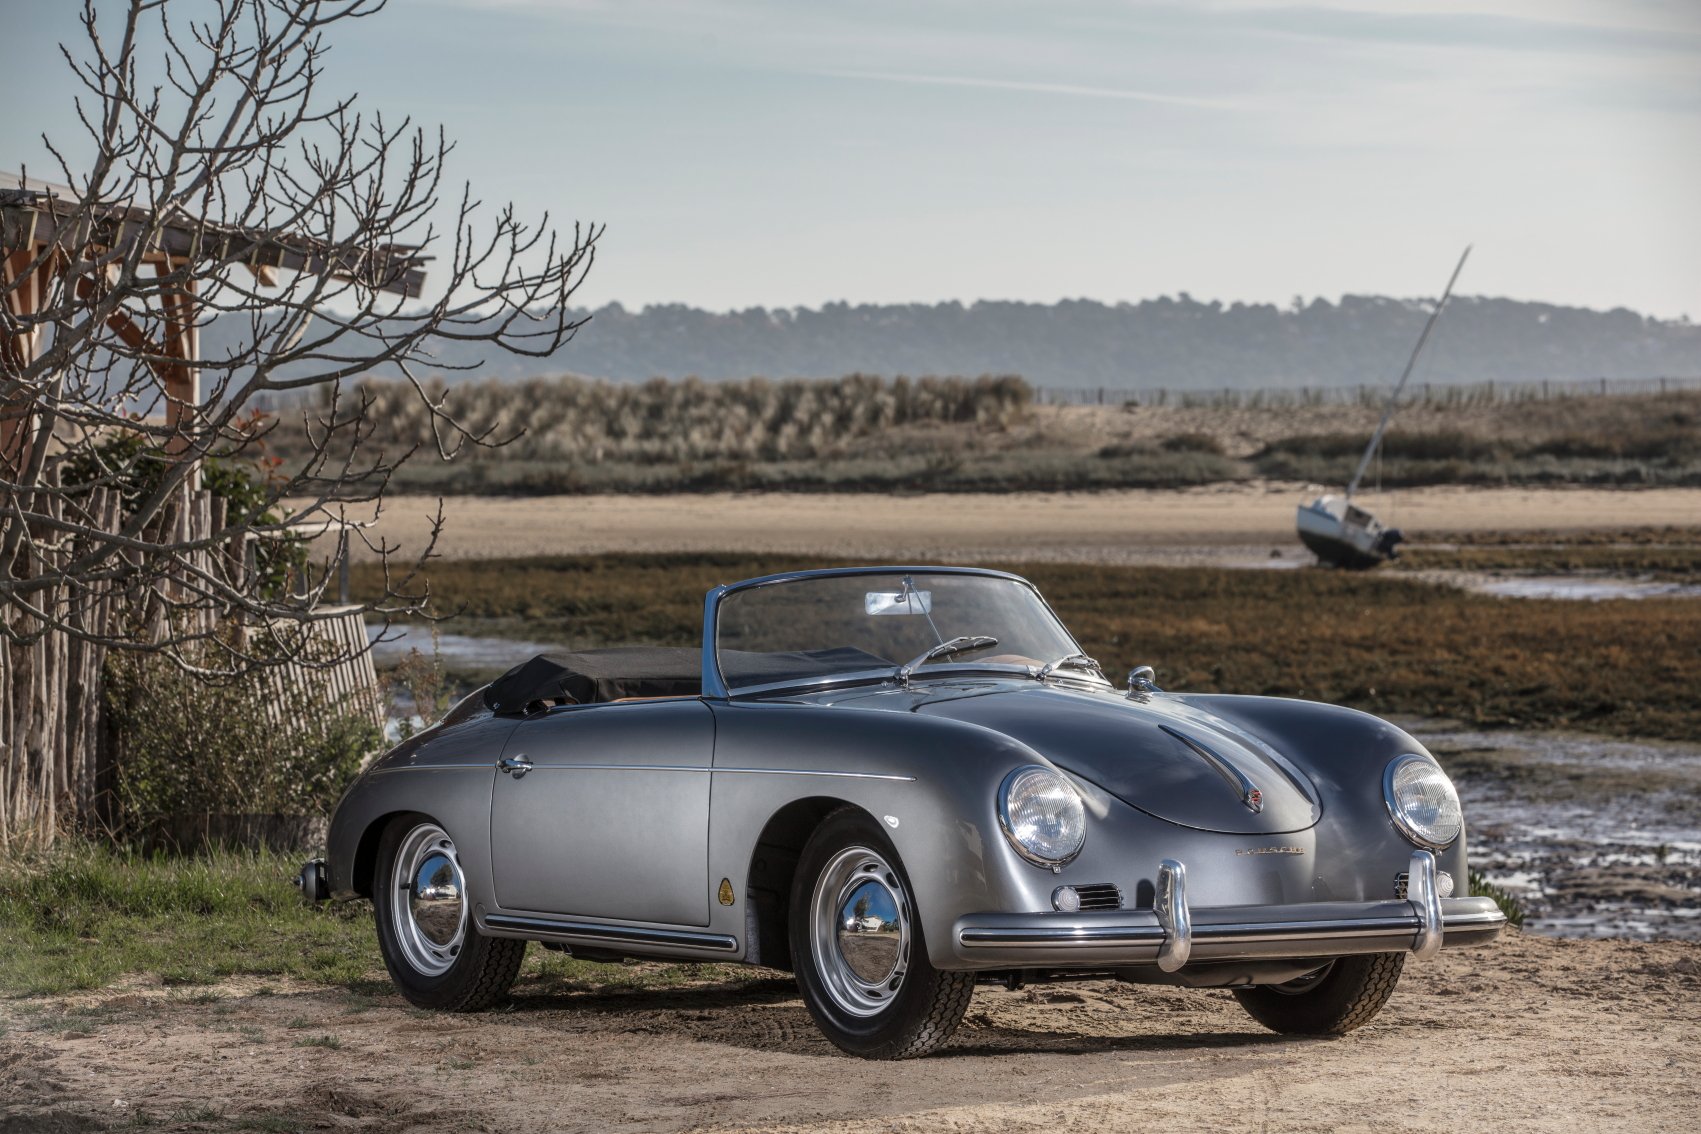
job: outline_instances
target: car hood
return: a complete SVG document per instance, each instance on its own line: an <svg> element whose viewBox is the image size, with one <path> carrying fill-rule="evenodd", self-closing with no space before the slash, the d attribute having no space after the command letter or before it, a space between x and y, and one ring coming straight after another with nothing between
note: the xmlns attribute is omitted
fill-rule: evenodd
<svg viewBox="0 0 1701 1134"><path fill-rule="evenodd" d="M915 712L967 722L1001 732L1040 753L1056 765L1149 814L1187 827L1232 834L1271 834L1308 829L1321 817L1320 793L1299 768L1265 741L1222 719L1162 695L1136 699L1108 692L1031 683L950 693L943 689L904 706Z"/></svg>

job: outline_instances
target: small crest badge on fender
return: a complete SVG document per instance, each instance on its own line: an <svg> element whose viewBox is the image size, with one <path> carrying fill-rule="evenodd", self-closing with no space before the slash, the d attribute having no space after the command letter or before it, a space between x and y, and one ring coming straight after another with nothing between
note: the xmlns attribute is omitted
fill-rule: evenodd
<svg viewBox="0 0 1701 1134"><path fill-rule="evenodd" d="M734 892L729 879L723 878L719 885L717 896L719 903L724 906L730 906L734 904L735 898Z"/></svg>

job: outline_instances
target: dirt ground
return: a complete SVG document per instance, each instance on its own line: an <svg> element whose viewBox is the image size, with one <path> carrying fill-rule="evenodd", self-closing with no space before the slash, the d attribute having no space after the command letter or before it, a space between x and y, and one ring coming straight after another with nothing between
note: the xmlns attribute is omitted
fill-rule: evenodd
<svg viewBox="0 0 1701 1134"><path fill-rule="evenodd" d="M898 1064L868 1063L839 1054L817 1035L789 979L755 971L753 981L647 990L521 995L506 1009L475 1016L439 1016L408 1009L384 986L352 991L233 984L208 992L139 988L53 1000L0 1000L0 1133L70 1132L145 1125L164 1130L571 1131L997 1131L1012 1130L1315 1131L1651 1131L1691 1129L1701 1100L1701 945L1560 940L1513 934L1491 949L1445 953L1429 965L1411 963L1391 1004L1368 1026L1340 1040L1286 1039L1260 1030L1227 993L1093 983L979 990L955 1042L930 1058Z"/></svg>
<svg viewBox="0 0 1701 1134"><path fill-rule="evenodd" d="M737 551L811 554L823 557L900 557L957 561L987 560L1183 564L1269 561L1273 549L1292 559L1303 555L1294 533L1294 508L1306 495L1303 484L1270 483L1169 491L888 496L869 494L720 494L653 496L451 497L444 502L445 525L436 552L451 559L632 551ZM1364 498L1382 519L1421 540L1424 531L1510 531L1678 525L1701 523L1701 489L1596 490L1437 487ZM395 496L366 536L399 545L404 557L422 548L437 508L436 498Z"/></svg>

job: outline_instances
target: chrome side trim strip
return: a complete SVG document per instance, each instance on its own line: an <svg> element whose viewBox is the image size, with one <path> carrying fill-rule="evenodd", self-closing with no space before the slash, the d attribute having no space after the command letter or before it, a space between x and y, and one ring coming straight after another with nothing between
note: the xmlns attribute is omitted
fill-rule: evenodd
<svg viewBox="0 0 1701 1134"><path fill-rule="evenodd" d="M759 774L788 775L867 779L900 782L914 782L916 777L908 775L807 770L803 769L779 769L728 767L713 767L710 771L738 774Z"/></svg>
<svg viewBox="0 0 1701 1134"><path fill-rule="evenodd" d="M828 777L878 780L914 783L915 777L902 775L799 769L784 769L636 764L563 763L559 764L534 764L528 771L580 771L593 770L754 774ZM466 767L491 767L488 763Z"/></svg>
<svg viewBox="0 0 1701 1134"><path fill-rule="evenodd" d="M549 771L588 771L592 770L707 773L712 770L709 766L688 765L619 764L603 763L534 763L529 770L538 772Z"/></svg>
<svg viewBox="0 0 1701 1134"><path fill-rule="evenodd" d="M1154 911L1165 933L1165 941L1160 947L1157 960L1158 966L1163 972L1176 972L1188 963L1192 947L1192 933L1191 918L1186 896L1186 872L1184 864L1177 860L1165 859L1159 864Z"/></svg>
<svg viewBox="0 0 1701 1134"><path fill-rule="evenodd" d="M633 926L561 921L555 919L497 914L485 915L484 922L490 928L540 933L553 937L573 938L603 942L687 947L735 954L739 948L738 940L732 936Z"/></svg>
<svg viewBox="0 0 1701 1134"><path fill-rule="evenodd" d="M1167 724L1159 724L1159 729L1180 741L1211 765L1239 795L1242 803L1256 814L1263 810L1263 796L1261 791L1245 773L1228 759L1184 732Z"/></svg>
<svg viewBox="0 0 1701 1134"><path fill-rule="evenodd" d="M1433 958L1443 945L1444 927L1436 877L1436 864L1434 855L1426 850L1417 850L1411 856L1407 890L1408 899L1418 915L1420 928L1412 949L1413 958L1421 961Z"/></svg>

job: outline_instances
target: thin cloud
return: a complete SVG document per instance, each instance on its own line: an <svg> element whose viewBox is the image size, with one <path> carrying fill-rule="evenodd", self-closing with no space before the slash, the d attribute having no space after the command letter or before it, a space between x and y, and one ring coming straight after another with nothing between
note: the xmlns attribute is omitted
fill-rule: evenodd
<svg viewBox="0 0 1701 1134"><path fill-rule="evenodd" d="M1242 105L1227 101L1124 88L941 75L862 70L826 69L811 73L831 77L919 85L988 89L1053 95L1134 101L1217 110L1242 110Z"/></svg>

